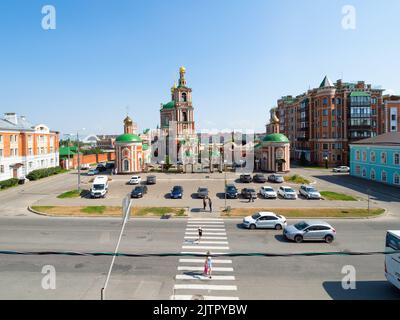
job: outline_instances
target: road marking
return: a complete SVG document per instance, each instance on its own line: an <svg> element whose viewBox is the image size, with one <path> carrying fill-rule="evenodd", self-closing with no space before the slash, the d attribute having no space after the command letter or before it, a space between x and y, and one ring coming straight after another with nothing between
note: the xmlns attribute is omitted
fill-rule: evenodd
<svg viewBox="0 0 400 320"><path fill-rule="evenodd" d="M225 252L225 253L220 252L216 252L210 251L208 254L208 251L200 251L196 252L192 251L182 251L181 254L188 255L206 255L210 254L213 255L221 256L229 254L230 253Z"/></svg>
<svg viewBox="0 0 400 320"><path fill-rule="evenodd" d="M196 295L175 295L170 297L170 300L199 300L198 297L200 296ZM216 296L215 296L201 296L202 299L207 300L239 300L239 298L237 297Z"/></svg>
<svg viewBox="0 0 400 320"><path fill-rule="evenodd" d="M198 245L200 246L183 245L182 248L183 249L212 249L225 250L229 250L229 247L227 246L204 246Z"/></svg>
<svg viewBox="0 0 400 320"><path fill-rule="evenodd" d="M200 240L202 241L184 241L187 242L183 244L185 244L189 243L206 244L228 244L228 241L206 241Z"/></svg>
<svg viewBox="0 0 400 320"><path fill-rule="evenodd" d="M188 221L189 226L190 225L195 224L209 224L220 225L225 223L222 221Z"/></svg>
<svg viewBox="0 0 400 320"><path fill-rule="evenodd" d="M206 290L233 291L237 291L237 286L235 285L215 285L195 284L175 284L174 287L175 290L189 289L202 290Z"/></svg>
<svg viewBox="0 0 400 320"><path fill-rule="evenodd" d="M182 263L199 263L204 264L204 259L179 259L179 262ZM213 259L213 263L216 264L232 264L232 260L225 260Z"/></svg>
<svg viewBox="0 0 400 320"><path fill-rule="evenodd" d="M223 219L219 218L190 218L188 219L189 223L191 221L223 221Z"/></svg>
<svg viewBox="0 0 400 320"><path fill-rule="evenodd" d="M178 271L203 271L204 269L201 265L200 267L194 266L178 266ZM232 272L233 272L233 268L229 267L213 267L212 269L213 273L215 271Z"/></svg>
<svg viewBox="0 0 400 320"><path fill-rule="evenodd" d="M203 232L208 231L226 231L226 229L224 228L202 228L202 230ZM186 231L198 231L198 228L187 228Z"/></svg>
<svg viewBox="0 0 400 320"><path fill-rule="evenodd" d="M235 280L235 276L213 275L211 279L207 276L201 275L176 275L175 279L178 280L194 280L211 281L215 280L222 281L227 281L231 280L231 281Z"/></svg>
<svg viewBox="0 0 400 320"><path fill-rule="evenodd" d="M203 232L203 235L225 235L226 237L226 232ZM198 235L198 232L185 232L185 235Z"/></svg>
<svg viewBox="0 0 400 320"><path fill-rule="evenodd" d="M219 236L202 236L201 239L216 240L227 240L227 237ZM198 239L198 236L185 236L184 239Z"/></svg>

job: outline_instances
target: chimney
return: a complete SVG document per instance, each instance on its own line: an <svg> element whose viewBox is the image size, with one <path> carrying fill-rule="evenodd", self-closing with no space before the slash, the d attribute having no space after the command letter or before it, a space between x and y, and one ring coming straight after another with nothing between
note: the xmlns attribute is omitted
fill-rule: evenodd
<svg viewBox="0 0 400 320"><path fill-rule="evenodd" d="M4 119L16 125L18 124L18 120L17 115L16 113L5 113L4 115Z"/></svg>

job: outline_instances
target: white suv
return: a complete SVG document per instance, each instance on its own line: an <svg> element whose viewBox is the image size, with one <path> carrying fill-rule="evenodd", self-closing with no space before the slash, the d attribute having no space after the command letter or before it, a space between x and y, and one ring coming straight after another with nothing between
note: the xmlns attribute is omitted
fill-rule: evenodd
<svg viewBox="0 0 400 320"><path fill-rule="evenodd" d="M285 199L297 199L297 195L295 191L290 187L286 186L281 186L278 190L278 194Z"/></svg>
<svg viewBox="0 0 400 320"><path fill-rule="evenodd" d="M287 226L287 222L285 217L280 215L278 215L272 212L258 212L254 214L254 215L246 217L243 220L243 226L246 228L252 229L261 228L270 228L278 230L280 230L286 227Z"/></svg>
<svg viewBox="0 0 400 320"><path fill-rule="evenodd" d="M277 198L277 194L272 187L268 186L264 186L260 188L260 195L265 198L268 199L273 198L271 199L275 199Z"/></svg>
<svg viewBox="0 0 400 320"><path fill-rule="evenodd" d="M128 183L132 185L139 184L141 183L141 177L139 176L132 176Z"/></svg>

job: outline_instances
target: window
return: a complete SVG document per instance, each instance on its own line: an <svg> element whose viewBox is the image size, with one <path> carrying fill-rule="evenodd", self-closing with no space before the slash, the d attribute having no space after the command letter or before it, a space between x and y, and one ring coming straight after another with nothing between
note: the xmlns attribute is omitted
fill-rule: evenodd
<svg viewBox="0 0 400 320"><path fill-rule="evenodd" d="M360 170L361 172L360 166L356 166L355 169L355 171L356 175L360 175Z"/></svg>
<svg viewBox="0 0 400 320"><path fill-rule="evenodd" d="M394 179L393 183L397 185L400 185L400 175L397 173L394 174Z"/></svg>
<svg viewBox="0 0 400 320"><path fill-rule="evenodd" d="M400 155L399 153L395 153L394 156L394 161L393 161L395 165L399 165L400 163Z"/></svg>
<svg viewBox="0 0 400 320"><path fill-rule="evenodd" d="M0 149L0 158L3 157L3 149Z"/></svg>
<svg viewBox="0 0 400 320"><path fill-rule="evenodd" d="M323 144L323 150L328 150L328 144Z"/></svg>
<svg viewBox="0 0 400 320"><path fill-rule="evenodd" d="M376 160L376 155L374 151L371 151L370 156L370 160L371 162L375 162Z"/></svg>
<svg viewBox="0 0 400 320"><path fill-rule="evenodd" d="M328 104L328 100L329 99L325 98L323 100L323 105L327 105Z"/></svg>
<svg viewBox="0 0 400 320"><path fill-rule="evenodd" d="M387 180L387 175L385 171L382 171L381 176L381 180L382 182L386 182Z"/></svg>
<svg viewBox="0 0 400 320"><path fill-rule="evenodd" d="M182 93L182 101L185 102L187 101L187 97L186 93Z"/></svg>
<svg viewBox="0 0 400 320"><path fill-rule="evenodd" d="M328 116L328 109L323 109L323 116Z"/></svg>
<svg viewBox="0 0 400 320"><path fill-rule="evenodd" d="M328 125L328 121L323 121L323 127L327 127Z"/></svg>
<svg viewBox="0 0 400 320"><path fill-rule="evenodd" d="M4 165L0 165L0 173L4 173Z"/></svg>
<svg viewBox="0 0 400 320"><path fill-rule="evenodd" d="M362 177L366 177L367 175L366 169L364 167L362 170Z"/></svg>
<svg viewBox="0 0 400 320"><path fill-rule="evenodd" d="M387 157L386 152L381 152L381 162L382 164L386 164L387 160Z"/></svg>
<svg viewBox="0 0 400 320"><path fill-rule="evenodd" d="M367 159L367 155L366 151L363 151L362 154L362 161L366 161Z"/></svg>
<svg viewBox="0 0 400 320"><path fill-rule="evenodd" d="M360 158L360 151L358 150L356 150L356 155L355 156L356 160L358 160L359 162Z"/></svg>
<svg viewBox="0 0 400 320"><path fill-rule="evenodd" d="M371 169L370 175L370 179L373 180L377 179L376 178L376 174L374 169Z"/></svg>

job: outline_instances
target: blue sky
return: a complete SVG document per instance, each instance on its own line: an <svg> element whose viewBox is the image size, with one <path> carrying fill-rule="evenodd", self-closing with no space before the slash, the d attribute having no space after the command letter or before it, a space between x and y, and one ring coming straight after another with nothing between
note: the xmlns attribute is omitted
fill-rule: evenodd
<svg viewBox="0 0 400 320"><path fill-rule="evenodd" d="M302 93L310 87L317 87L326 73L334 81L342 77L346 81L364 80L400 94L399 23L397 14L400 10L400 0L360 0L356 1L312 0L123 0L108 1L104 0L1 0L0 5L0 109L1 113L14 111L28 117L31 122L48 124L52 129L67 133L86 128L86 133L120 133L127 105L131 116L141 128L155 128L159 122L159 103L170 101L170 88L177 77L180 65L186 66L188 86L192 87L197 129L250 128L262 132L268 119L268 111L282 95ZM44 31L41 27L41 7L47 4L54 5L57 11L57 30ZM342 29L342 7L349 4L356 8L356 30Z"/></svg>

